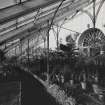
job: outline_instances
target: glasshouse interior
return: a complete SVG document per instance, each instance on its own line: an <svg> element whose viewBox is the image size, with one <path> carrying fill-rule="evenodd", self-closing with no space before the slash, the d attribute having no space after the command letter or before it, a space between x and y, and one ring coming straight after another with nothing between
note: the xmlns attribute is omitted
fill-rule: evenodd
<svg viewBox="0 0 105 105"><path fill-rule="evenodd" d="M0 0L0 105L105 105L105 42L105 0Z"/></svg>

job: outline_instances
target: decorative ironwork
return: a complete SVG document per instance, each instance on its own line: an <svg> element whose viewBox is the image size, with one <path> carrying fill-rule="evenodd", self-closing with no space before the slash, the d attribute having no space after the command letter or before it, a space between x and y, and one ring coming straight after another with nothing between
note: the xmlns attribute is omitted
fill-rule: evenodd
<svg viewBox="0 0 105 105"><path fill-rule="evenodd" d="M94 47L98 47L104 44L105 44L105 38L104 33L99 29L97 28L93 29L95 28L91 28L87 30L82 33L80 37L78 42L79 46L82 46L87 47L85 46Z"/></svg>
<svg viewBox="0 0 105 105"><path fill-rule="evenodd" d="M100 29L96 28L92 28L88 29L82 33L78 41L78 44L80 48L84 49L83 52L84 50L86 54L86 52L91 53L93 54L91 55L95 55L92 53L96 53L98 50L98 52L102 50L102 49L105 44L105 35L104 34Z"/></svg>

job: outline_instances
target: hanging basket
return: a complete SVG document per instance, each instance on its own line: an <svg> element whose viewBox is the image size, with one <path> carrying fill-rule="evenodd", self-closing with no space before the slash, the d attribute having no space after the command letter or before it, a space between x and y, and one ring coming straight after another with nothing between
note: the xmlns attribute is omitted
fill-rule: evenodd
<svg viewBox="0 0 105 105"><path fill-rule="evenodd" d="M97 84L93 84L93 86L92 84L93 90L95 94L99 94L98 84L97 86Z"/></svg>
<svg viewBox="0 0 105 105"><path fill-rule="evenodd" d="M85 90L86 90L86 82L82 81L81 84L82 89Z"/></svg>
<svg viewBox="0 0 105 105"><path fill-rule="evenodd" d="M72 85L74 84L74 80L69 80L71 86Z"/></svg>

